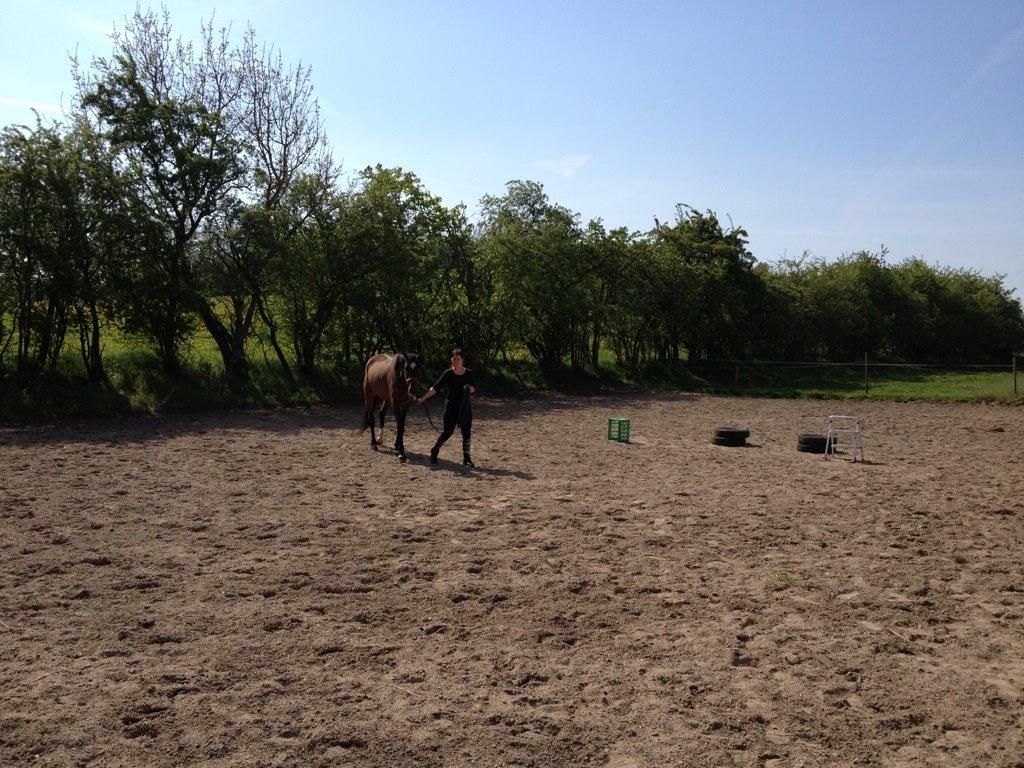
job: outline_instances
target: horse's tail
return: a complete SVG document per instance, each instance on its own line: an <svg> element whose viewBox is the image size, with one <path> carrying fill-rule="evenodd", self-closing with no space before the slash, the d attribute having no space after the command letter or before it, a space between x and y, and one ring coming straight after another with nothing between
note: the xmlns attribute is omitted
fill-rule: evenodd
<svg viewBox="0 0 1024 768"><path fill-rule="evenodd" d="M374 356L367 361L365 368L363 386L364 410L363 419L361 425L357 428L358 434L363 434L372 425L373 412L373 408L376 398L372 395L371 376L371 369L372 365L378 356Z"/></svg>

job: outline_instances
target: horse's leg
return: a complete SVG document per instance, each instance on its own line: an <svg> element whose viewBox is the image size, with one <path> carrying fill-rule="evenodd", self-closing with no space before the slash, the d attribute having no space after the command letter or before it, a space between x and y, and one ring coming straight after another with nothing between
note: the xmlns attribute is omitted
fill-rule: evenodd
<svg viewBox="0 0 1024 768"><path fill-rule="evenodd" d="M382 400L381 406L379 412L379 428L381 436L381 440L383 440L384 427L385 421L385 417L387 410L387 402Z"/></svg>
<svg viewBox="0 0 1024 768"><path fill-rule="evenodd" d="M369 423L371 435L371 447L374 451L378 451L378 444L375 429L375 424L374 413L377 397L371 394L369 397L369 402L365 404L367 416Z"/></svg>
<svg viewBox="0 0 1024 768"><path fill-rule="evenodd" d="M399 407L395 409L395 416L397 427L396 450L399 458L404 461L405 460L404 443L404 435L406 411L406 407Z"/></svg>

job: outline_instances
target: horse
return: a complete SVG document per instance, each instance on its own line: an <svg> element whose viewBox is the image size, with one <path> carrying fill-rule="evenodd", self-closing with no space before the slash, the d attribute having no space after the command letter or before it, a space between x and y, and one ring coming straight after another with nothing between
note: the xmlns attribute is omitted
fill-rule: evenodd
<svg viewBox="0 0 1024 768"><path fill-rule="evenodd" d="M415 402L422 371L418 355L400 353L395 355L379 354L369 359L366 364L363 384L364 402L364 419L360 433L369 428L371 432L371 447L375 452L379 449L374 424L374 411L379 400L381 404L379 417L381 431L383 431L385 413L388 407L392 409L397 423L396 454L401 461L405 461L404 440L405 419L408 409Z"/></svg>

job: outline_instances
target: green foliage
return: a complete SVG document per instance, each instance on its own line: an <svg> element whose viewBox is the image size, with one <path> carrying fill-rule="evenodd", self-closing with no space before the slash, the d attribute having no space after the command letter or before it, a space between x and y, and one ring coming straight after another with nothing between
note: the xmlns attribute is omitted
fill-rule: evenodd
<svg viewBox="0 0 1024 768"><path fill-rule="evenodd" d="M688 349L690 360L744 356L753 351L748 343L754 323L749 311L751 304L763 290L758 276L752 271L753 257L747 249L747 233L739 227L724 229L714 212L701 213L690 207L678 205L676 222L671 226L658 223L651 234L653 245L663 278L658 301L664 336L661 358L679 360L681 347Z"/></svg>
<svg viewBox="0 0 1024 768"><path fill-rule="evenodd" d="M482 211L480 248L501 284L502 301L513 321L520 340L543 370L559 365L574 346L578 334L586 333L588 309L586 284L591 274L577 215L562 206L550 202L541 185L534 182L511 181L504 196L485 196L481 202Z"/></svg>
<svg viewBox="0 0 1024 768"><path fill-rule="evenodd" d="M1005 364L1012 350L1024 349L1024 312L1001 277L935 266L916 258L892 265L886 252L857 251L831 263L806 255L774 265L755 264L744 228L721 222L716 213L679 205L674 219L640 233L589 221L549 198L539 182L511 180L501 195L484 195L475 220L462 207L448 208L410 171L374 165L346 180L330 157L307 67L288 68L249 31L237 46L226 31L204 26L196 47L175 36L167 15L138 10L113 38L113 53L76 72L80 104L68 125L9 127L0 134L0 381L6 412L85 413L93 402L100 411L330 399L357 388L363 361L378 351L416 350L424 354L428 371L445 367L450 346L462 345L483 379L500 388L597 388L624 384L801 396L863 396L860 368L772 369L748 361L850 362L859 360ZM987 397L1010 393L1006 375L926 372L872 373L871 397Z"/></svg>
<svg viewBox="0 0 1024 768"><path fill-rule="evenodd" d="M416 175L398 168L388 169L378 166L362 171L359 191L354 197L347 228L354 236L368 290L362 295L367 302L360 308L376 329L378 346L398 350L421 350L428 346L433 327L437 329L436 316L442 294L450 289L450 273L453 263L449 224L452 216L437 197L429 193Z"/></svg>
<svg viewBox="0 0 1024 768"><path fill-rule="evenodd" d="M32 380L55 368L64 344L74 292L73 279L59 231L61 218L59 197L47 182L52 173L60 172L62 141L58 131L38 125L34 131L24 127L8 127L0 137L0 272L6 284L0 295L5 297L12 317L5 348L14 340L15 371L24 380Z"/></svg>
<svg viewBox="0 0 1024 768"><path fill-rule="evenodd" d="M1024 322L1020 302L998 277L985 277L974 271L933 266L915 258L893 265L887 264L885 248L877 253L861 251L830 263L807 256L757 270L777 300L771 319L777 342L764 347L764 358L851 361L867 353L874 359L951 363L1002 363L1024 340Z"/></svg>

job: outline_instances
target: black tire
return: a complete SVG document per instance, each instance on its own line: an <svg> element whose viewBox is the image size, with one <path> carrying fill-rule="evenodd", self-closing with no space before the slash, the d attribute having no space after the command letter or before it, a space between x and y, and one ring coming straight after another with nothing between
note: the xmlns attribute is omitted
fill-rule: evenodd
<svg viewBox="0 0 1024 768"><path fill-rule="evenodd" d="M819 447L824 448L827 442L827 436L821 435L814 435L807 434L803 435L800 435L798 439L798 445L803 445L813 447Z"/></svg>
<svg viewBox="0 0 1024 768"><path fill-rule="evenodd" d="M750 435L750 430L732 427L721 427L715 429L714 434L715 437L735 440L739 439L746 440Z"/></svg>
<svg viewBox="0 0 1024 768"><path fill-rule="evenodd" d="M800 452L819 454L824 454L826 450L826 446L825 443L811 445L803 443L798 443L797 450Z"/></svg>
<svg viewBox="0 0 1024 768"><path fill-rule="evenodd" d="M745 437L731 438L717 436L712 439L712 442L716 445L728 447L743 447L746 445L746 441Z"/></svg>

